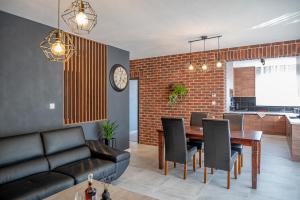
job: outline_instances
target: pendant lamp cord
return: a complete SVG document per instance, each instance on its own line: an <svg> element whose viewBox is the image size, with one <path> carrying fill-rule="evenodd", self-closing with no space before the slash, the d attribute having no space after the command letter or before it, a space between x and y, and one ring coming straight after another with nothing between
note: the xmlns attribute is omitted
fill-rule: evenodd
<svg viewBox="0 0 300 200"><path fill-rule="evenodd" d="M205 51L206 43L205 45L206 39L203 40L204 44L203 42L204 46L204 49L203 52L205 56ZM205 62L203 63L206 63L206 59L205 57Z"/></svg>
<svg viewBox="0 0 300 200"><path fill-rule="evenodd" d="M190 60L190 65L192 63L191 56L192 43L190 41L190 56L189 54Z"/></svg>
<svg viewBox="0 0 300 200"><path fill-rule="evenodd" d="M219 39L221 37L218 37L218 62L220 59L220 52Z"/></svg>
<svg viewBox="0 0 300 200"><path fill-rule="evenodd" d="M60 19L59 21L60 15L60 0L58 0L58 17L57 21L58 25L58 31L60 28Z"/></svg>

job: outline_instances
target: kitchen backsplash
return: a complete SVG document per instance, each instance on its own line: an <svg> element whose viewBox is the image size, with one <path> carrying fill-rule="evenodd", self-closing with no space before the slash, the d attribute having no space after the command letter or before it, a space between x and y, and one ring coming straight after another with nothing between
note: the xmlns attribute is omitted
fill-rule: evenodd
<svg viewBox="0 0 300 200"><path fill-rule="evenodd" d="M271 112L292 112L296 111L293 109L297 108L300 109L300 107L282 106L257 106L256 103L256 97L231 97L231 101L230 108L231 111L252 111Z"/></svg>

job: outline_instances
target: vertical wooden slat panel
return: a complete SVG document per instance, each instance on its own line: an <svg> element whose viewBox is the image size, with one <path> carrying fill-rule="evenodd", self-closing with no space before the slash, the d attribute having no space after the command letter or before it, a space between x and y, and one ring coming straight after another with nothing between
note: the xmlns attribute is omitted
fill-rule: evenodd
<svg viewBox="0 0 300 200"><path fill-rule="evenodd" d="M80 98L80 91L81 93L80 86L80 71L81 73L80 68L81 65L80 60L79 52L78 50L76 54L77 60L77 118L77 122L80 122L80 107L81 103ZM80 39L78 36L77 44L76 48L78 49L82 48L80 46Z"/></svg>
<svg viewBox="0 0 300 200"><path fill-rule="evenodd" d="M99 104L101 105L100 110L100 118L104 117L102 116L103 106L102 101L103 103L103 88L102 79L99 79L100 89L100 100ZM100 76L103 77L103 69L102 64L103 58L102 54L103 50L102 46L104 45L100 44L99 46L100 50L99 57L100 55L100 63L99 68L100 66Z"/></svg>
<svg viewBox="0 0 300 200"><path fill-rule="evenodd" d="M81 42L80 56L81 62L81 120L79 121L84 122L84 42L82 38L80 38Z"/></svg>
<svg viewBox="0 0 300 200"><path fill-rule="evenodd" d="M87 58L88 50L88 42L89 41L85 40L85 117L84 121L88 121L88 105L87 107L88 103L87 105L88 93L88 89L87 87L88 83L87 85L88 77L88 56Z"/></svg>
<svg viewBox="0 0 300 200"><path fill-rule="evenodd" d="M104 73L103 68L103 45L101 44L100 46L101 50L100 52L101 56L100 54L101 58L101 65L100 63L101 71L101 77L103 76L102 74ZM101 104L100 117L101 119L103 116L103 110L104 108L102 102L104 101L104 97L105 96L101 95L101 99L100 104ZM104 87L103 83L103 79L101 79L100 82L101 90L101 94L103 94L103 87Z"/></svg>
<svg viewBox="0 0 300 200"><path fill-rule="evenodd" d="M81 46L80 52L81 68L81 76L80 74L81 80L81 122L84 121L84 42L82 38L81 39L80 38L81 42L81 44L80 42Z"/></svg>
<svg viewBox="0 0 300 200"><path fill-rule="evenodd" d="M103 74L105 74L105 69L104 64L105 66L105 45L102 45L102 53L101 51L102 57L102 64ZM105 114L105 109L106 105L105 107L104 104L102 102L105 102L105 96L103 96L103 98L101 104L103 105L101 118L104 118ZM103 89L102 93L105 93L105 84L106 86L105 81L105 80L103 77L102 82L102 91ZM103 76L104 78L104 75Z"/></svg>
<svg viewBox="0 0 300 200"><path fill-rule="evenodd" d="M97 89L96 85L97 73L97 54L96 47L97 43L95 41L94 46L94 84L93 82L94 86L94 120L97 120L97 102L96 104L97 100L96 102L97 96Z"/></svg>
<svg viewBox="0 0 300 200"><path fill-rule="evenodd" d="M90 76L90 92L91 90L90 101L91 104L90 109L91 113L90 114L91 118L90 116L90 121L93 121L94 120L93 116L94 112L93 105L93 67L94 69L93 62L94 64L93 59L94 59L93 44L95 42L91 41L90 47L91 51L90 56L91 62L90 67L91 65Z"/></svg>
<svg viewBox="0 0 300 200"><path fill-rule="evenodd" d="M67 116L66 118L67 112L66 105L67 101L66 100L67 98L66 93L67 95L66 91L67 87L66 80L67 79L66 72L66 67L67 63L65 61L64 66L64 123L67 124L67 120L66 122Z"/></svg>
<svg viewBox="0 0 300 200"><path fill-rule="evenodd" d="M102 103L104 106L104 115L102 119L106 119L107 117L107 47L108 46L104 45L104 62L105 60L104 64L103 69L104 67L104 74L103 76L105 85L104 83L104 92L103 94L105 98L104 97L104 102Z"/></svg>
<svg viewBox="0 0 300 200"><path fill-rule="evenodd" d="M70 119L69 115L70 111L69 108L70 102L70 98L69 94L70 88L69 79L70 81L69 71L70 63L68 60L66 73L67 77L67 103L68 101L67 106L67 121L68 125L70 122L69 117Z"/></svg>
<svg viewBox="0 0 300 200"><path fill-rule="evenodd" d="M102 77L101 72L101 67L100 63L101 59L100 54L101 50L100 52L100 45L102 44L97 44L97 48L98 52L97 54L98 60L98 77L97 81L98 89L98 100L97 102L99 106L98 107L98 119L101 119L101 114L100 116L101 108L101 88L100 81Z"/></svg>
<svg viewBox="0 0 300 200"><path fill-rule="evenodd" d="M100 76L99 75L99 57L98 44L97 42L95 46L96 48L96 77L95 81L96 91L96 103L95 101L96 105L96 119L99 119L99 101L98 103L99 97L99 93L98 80Z"/></svg>
<svg viewBox="0 0 300 200"><path fill-rule="evenodd" d="M95 42L93 40L92 50L93 48L93 65L92 78L93 76L92 81L92 93L93 91L92 100L92 106L93 104L92 108L93 114L92 119L93 121L96 120L95 113L96 109L95 108Z"/></svg>
<svg viewBox="0 0 300 200"><path fill-rule="evenodd" d="M90 121L90 115L91 111L90 106L90 67L91 69L90 62L91 64L90 59L91 61L90 57L91 53L90 48L90 40L88 40L88 47L87 45L88 49L88 56L87 54L88 60L88 66L87 64L88 70L88 80L87 78L88 85L88 89L87 87L88 91L88 117L87 121Z"/></svg>
<svg viewBox="0 0 300 200"><path fill-rule="evenodd" d="M107 52L106 45L71 35L74 44L77 49L76 53L66 62L64 64L64 123L68 124L99 120L107 118L107 82L106 66L107 62Z"/></svg>
<svg viewBox="0 0 300 200"><path fill-rule="evenodd" d="M77 55L73 56L74 60L74 66L73 70L74 76L74 106L73 104L74 110L74 117L73 119L74 123L77 123L77 67L78 65L77 60L77 56L75 56ZM73 40L76 46L77 44L77 37L74 37L74 40Z"/></svg>
<svg viewBox="0 0 300 200"><path fill-rule="evenodd" d="M76 65L75 60L75 56L72 56L71 59L71 87L72 88L71 93L71 103L72 101L71 108L71 123L75 123L74 119L75 113L75 72L74 74L75 69L74 69ZM72 36L72 40L74 41L75 36Z"/></svg>

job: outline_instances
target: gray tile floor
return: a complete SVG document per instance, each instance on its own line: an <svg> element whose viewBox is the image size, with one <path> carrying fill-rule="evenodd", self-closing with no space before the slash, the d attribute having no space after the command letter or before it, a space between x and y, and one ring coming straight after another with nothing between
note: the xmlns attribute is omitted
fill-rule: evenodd
<svg viewBox="0 0 300 200"><path fill-rule="evenodd" d="M158 199L167 200L172 199L177 200L219 200L223 199L238 200L266 200L270 199L275 200L300 200L300 163L291 161L290 159L288 147L285 137L279 136L270 136L264 135L262 146L262 166L261 173L258 178L258 190L251 189L251 149L246 147L244 153L244 166L242 169L242 173L237 180L232 178L230 191L226 189L226 172L218 170L213 175L209 174L207 184L203 184L203 168L198 167L195 174L192 170L192 163L188 164L188 172L186 181L182 179L183 173L183 166L178 164L175 170L170 162L168 176L163 176L163 171L158 169L157 151L157 147L131 143L131 163L127 170L118 180L112 183L125 189L147 195Z"/></svg>

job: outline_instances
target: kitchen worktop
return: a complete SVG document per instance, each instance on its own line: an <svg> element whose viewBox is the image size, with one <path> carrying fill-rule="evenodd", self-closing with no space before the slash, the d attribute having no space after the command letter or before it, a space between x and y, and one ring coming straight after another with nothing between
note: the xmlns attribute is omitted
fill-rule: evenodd
<svg viewBox="0 0 300 200"><path fill-rule="evenodd" d="M275 112L267 112L251 111L229 111L225 113L233 113L244 114L255 115L259 115L260 117L264 117L266 115L277 115L286 116L286 117L289 121L291 124L300 125L300 118L293 119L292 117L294 117L298 115L294 113Z"/></svg>

